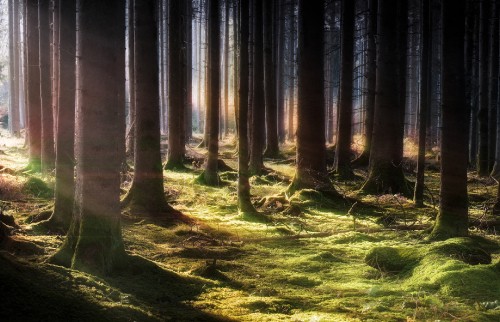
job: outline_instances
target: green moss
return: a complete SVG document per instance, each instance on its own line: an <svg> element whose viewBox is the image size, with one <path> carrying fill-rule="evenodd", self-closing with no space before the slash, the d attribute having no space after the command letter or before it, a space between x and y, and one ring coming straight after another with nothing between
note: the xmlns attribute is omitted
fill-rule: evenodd
<svg viewBox="0 0 500 322"><path fill-rule="evenodd" d="M383 272L390 273L398 273L409 270L415 266L422 256L419 252L415 252L415 250L410 248L377 247L371 249L365 257L365 262L366 264Z"/></svg>
<svg viewBox="0 0 500 322"><path fill-rule="evenodd" d="M36 177L30 176L24 184L23 187L23 191L36 197L45 198L49 198L53 197L53 190L42 180Z"/></svg>

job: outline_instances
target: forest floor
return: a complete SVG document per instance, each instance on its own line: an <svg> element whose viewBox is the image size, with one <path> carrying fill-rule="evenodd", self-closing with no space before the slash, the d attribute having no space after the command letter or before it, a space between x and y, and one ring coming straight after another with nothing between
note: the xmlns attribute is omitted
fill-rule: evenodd
<svg viewBox="0 0 500 322"><path fill-rule="evenodd" d="M284 160L266 160L265 165L273 171L265 176L251 178L253 200L265 216L261 218L242 218L237 209L236 173L231 171L221 173L224 184L219 187L207 187L193 183L201 169L190 165L188 171L178 172L165 171L165 191L172 206L194 219L192 225L169 226L147 219L123 214L123 235L127 252L145 259L114 275L97 277L43 262L61 245L64 237L49 231L34 230L30 220L50 208L54 178L1 170L0 175L0 199L6 213L13 215L20 226L13 238L33 243L37 252L22 248L14 249L12 256L0 251L0 320L6 321L298 321L500 321L500 271L497 264L500 258L499 237L495 231L496 219L488 213L495 199L496 183L489 179L479 179L471 173L469 180L471 227L473 238L430 243L425 239L436 215L439 195L439 172L434 166L426 173L427 191L425 208L415 208L410 200L398 195L366 196L357 192L367 172L357 171L358 179L347 182L335 182L336 189L346 197L332 200L314 191L303 191L287 198L282 195L294 174L293 145L283 146ZM22 147L24 140L9 138L3 132L0 141L0 165L7 169L21 170L27 163L26 152ZM235 148L227 138L221 148L221 158L231 167L236 168ZM491 256L492 262L470 260L470 253L463 251L472 241L481 255ZM125 175L123 190L129 188L131 173ZM189 153L204 154L204 150L191 147ZM406 174L410 180L415 179L411 171Z"/></svg>

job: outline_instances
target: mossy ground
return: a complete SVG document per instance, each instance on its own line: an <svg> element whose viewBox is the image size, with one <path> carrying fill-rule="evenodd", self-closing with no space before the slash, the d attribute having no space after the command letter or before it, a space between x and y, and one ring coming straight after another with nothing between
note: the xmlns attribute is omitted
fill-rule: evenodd
<svg viewBox="0 0 500 322"><path fill-rule="evenodd" d="M202 170L190 166L191 171L177 172L165 171L165 191L172 206L194 219L194 224L165 227L149 220L124 216L123 235L127 252L141 257L127 269L110 277L97 277L43 263L63 241L63 237L30 229L28 218L51 205L50 199L21 189L28 178L26 174L1 174L1 199L23 228L18 237L31 241L46 250L44 255L18 255L10 261L0 258L0 279L10 283L0 283L0 294L11 294L9 300L0 302L0 320L35 320L130 321L204 321L230 319L238 321L482 321L500 320L500 311L494 303L500 299L499 274L494 265L470 265L436 251L426 254L430 247L438 247L425 241L426 229L430 227L437 212L439 176L437 172L429 172L426 178L428 185L425 208L415 208L409 200L399 196L367 196L356 193L363 181L353 181L336 184L336 188L346 199L329 199L314 191L304 191L292 197L290 203L282 197L294 173L293 163L277 160L266 162L266 166L275 171L273 177L251 178L253 200L269 221L247 220L238 213L235 177L230 173L222 175L229 184L219 187L209 187L192 183ZM365 258L375 247L388 247L405 250L401 254L415 254L413 263L396 274L371 267L365 263ZM472 222L484 223L492 218L485 209L492 206L496 192L495 183L470 176ZM0 165L20 170L27 162L25 152L16 145L4 147L6 155L0 155ZM229 166L236 168L232 139L221 146L221 156ZM483 236L496 243L495 227L488 229L471 228L474 234ZM490 247L493 263L499 262L496 247ZM293 149L287 145L283 150L293 157ZM52 177L41 178L51 187ZM366 177L366 173L360 170L357 175ZM3 191L12 192L7 199ZM126 180L122 188L127 189L129 184ZM269 196L268 203L260 200Z"/></svg>

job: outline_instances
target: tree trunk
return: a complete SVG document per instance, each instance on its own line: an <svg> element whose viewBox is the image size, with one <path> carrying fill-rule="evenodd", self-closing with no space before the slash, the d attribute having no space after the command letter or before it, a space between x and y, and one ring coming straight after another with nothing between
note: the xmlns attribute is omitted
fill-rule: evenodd
<svg viewBox="0 0 500 322"><path fill-rule="evenodd" d="M350 165L352 128L353 84L353 67L355 15L355 2L350 0L342 1L341 60L342 60L341 67L340 94L339 106L337 140L335 158L335 171L340 179L351 179L354 175Z"/></svg>
<svg viewBox="0 0 500 322"><path fill-rule="evenodd" d="M264 77L265 81L265 89L266 125L266 149L264 153L266 157L274 158L279 156L278 127L278 123L277 119L278 115L276 97L275 65L273 59L273 49L274 45L273 40L273 1L264 1L264 28L263 32L264 38L264 55L265 73Z"/></svg>
<svg viewBox="0 0 500 322"><path fill-rule="evenodd" d="M489 37L488 33L489 27L489 23L490 1L485 0L480 2L480 34L479 57L479 109L478 113L479 129L479 143L478 141L479 150L477 159L477 171L479 176L484 177L489 174L488 163L489 163L488 156L488 138L489 126L488 116L489 112L488 103L488 82L489 66L488 62L489 44Z"/></svg>
<svg viewBox="0 0 500 322"><path fill-rule="evenodd" d="M441 147L441 174L440 207L434 228L431 234L431 238L438 239L444 239L468 235L467 161L468 161L467 131L463 131L463 125L468 123L468 116L465 97L464 62L465 10L465 0L443 0L442 17L443 24L442 29L442 61L443 65L442 108L443 117Z"/></svg>
<svg viewBox="0 0 500 322"><path fill-rule="evenodd" d="M288 189L288 194L292 194L297 190L307 188L330 192L334 191L327 177L326 160L325 121L324 87L317 85L324 82L324 5L322 1L299 0L299 38L298 55L299 59L298 66L298 115L296 169L295 177Z"/></svg>
<svg viewBox="0 0 500 322"><path fill-rule="evenodd" d="M41 168L43 173L48 173L54 169L55 163L54 130L54 122L52 106L51 74L50 37L49 12L49 0L38 0L38 8L39 48L40 87L41 99L41 113L42 125L41 138L42 142L41 157Z"/></svg>
<svg viewBox="0 0 500 322"><path fill-rule="evenodd" d="M125 2L120 0L96 1L79 0L77 9L78 41L77 47L79 90L77 110L77 178L76 184L74 217L68 234L64 243L51 260L52 262L83 271L101 274L107 274L123 264L126 257L121 232L119 195L120 197L120 148L113 139L120 136L124 137L123 127L120 123L124 122L124 113L120 111L124 106L124 76L124 59L120 58L124 53Z"/></svg>
<svg viewBox="0 0 500 322"><path fill-rule="evenodd" d="M208 158L205 170L202 175L205 184L213 186L219 185L218 168L218 152L219 148L218 144L219 124L220 117L219 113L220 93L220 37L219 39L220 25L219 0L209 0L208 45L209 52L208 84L208 103L207 110L210 112L209 125Z"/></svg>
<svg viewBox="0 0 500 322"><path fill-rule="evenodd" d="M250 173L254 175L262 175L264 167L263 160L263 155L265 140L265 108L264 85L264 58L263 35L263 0L254 0L254 35L253 84L253 106L251 115L252 129L250 144L250 163L249 165Z"/></svg>
<svg viewBox="0 0 500 322"><path fill-rule="evenodd" d="M185 154L185 144L188 144L192 136L192 125L193 105L192 101L193 97L192 84L192 79L193 61L192 57L193 49L193 35L192 20L193 12L192 1L186 1L186 14L185 18L186 30L186 82L185 86L186 104L184 112L184 129L185 133L183 143L183 151Z"/></svg>
<svg viewBox="0 0 500 322"><path fill-rule="evenodd" d="M40 79L39 56L39 45L38 22L38 4L37 0L27 0L27 52L28 79L27 83L28 101L28 125L29 147L29 160L28 169L37 172L41 171L41 137L42 129L41 116Z"/></svg>
<svg viewBox="0 0 500 322"><path fill-rule="evenodd" d="M185 59L185 49L183 33L185 24L183 24L183 14L186 1L169 1L169 28L176 31L169 34L169 50L168 54L169 60L168 86L169 94L168 96L169 100L168 116L169 120L168 125L168 155L165 169L172 170L181 170L185 168L183 163L184 155L184 144L182 132L183 130L182 122L185 108L185 83L181 81L183 78Z"/></svg>
<svg viewBox="0 0 500 322"><path fill-rule="evenodd" d="M20 58L19 43L20 39L19 34L19 1L9 0L8 7L9 5L9 27L11 30L9 33L9 81L10 85L9 116L9 127L10 133L16 136L20 136L20 99L19 95L20 75Z"/></svg>
<svg viewBox="0 0 500 322"><path fill-rule="evenodd" d="M163 183L163 175L160 150L160 120L159 93L158 83L159 79L159 66L157 46L158 42L156 21L153 17L155 16L155 0L134 0L134 45L135 57L134 66L135 70L136 110L135 119L136 123L135 144L134 175L131 187L121 204L129 207L132 213L151 216L157 218L164 216L171 219L179 213L168 205L165 197Z"/></svg>
<svg viewBox="0 0 500 322"><path fill-rule="evenodd" d="M365 167L369 165L370 153L372 145L373 135L376 89L376 69L377 51L376 47L377 25L377 14L378 0L369 0L369 12L367 48L366 93L365 117L364 121L365 131L365 139L363 151L357 159L353 161L353 166L358 167Z"/></svg>
<svg viewBox="0 0 500 322"><path fill-rule="evenodd" d="M402 75L394 65L396 61L400 63L398 50L400 49L400 40L398 36L399 15L404 14L400 8L403 1L391 0L379 0L379 11L377 55L377 69L376 92L373 139L370 157L369 174L367 181L363 185L362 190L368 193L402 193L408 196L412 193L403 174L402 163L402 152L403 130L404 110L401 104L402 88L400 84Z"/></svg>
<svg viewBox="0 0 500 322"><path fill-rule="evenodd" d="M232 13L233 21L233 61L234 67L233 90L234 108L236 128L236 135L239 135L239 100L240 100L238 91L239 85L239 63L238 56L240 39L239 38L240 36L238 30L239 30L238 21L238 10L239 6L238 1L234 1L233 9Z"/></svg>
<svg viewBox="0 0 500 322"><path fill-rule="evenodd" d="M59 58L60 52L59 53L60 31L60 19L59 12L60 0L51 0L51 7L50 11L52 26L51 58L51 79L52 87L51 96L52 100L51 102L53 114L54 130L54 137L57 138L57 132L58 112L59 106L58 102L59 92L58 94L60 81L59 78L59 67L60 62Z"/></svg>
<svg viewBox="0 0 500 322"><path fill-rule="evenodd" d="M430 21L430 7L429 0L424 0L422 4L422 19L421 28L422 38L421 43L420 88L420 105L418 123L418 152L417 167L416 182L414 192L414 202L417 207L423 207L425 163L426 141L426 136L429 101L429 94L430 51L431 42L430 35L431 28Z"/></svg>
<svg viewBox="0 0 500 322"><path fill-rule="evenodd" d="M291 0L289 12L289 19L291 31L289 37L289 56L290 54L289 63L289 91L288 114L288 140L293 142L295 138L295 128L294 124L295 104L295 63L296 53L295 44L296 34L297 30L295 22L295 0Z"/></svg>
<svg viewBox="0 0 500 322"><path fill-rule="evenodd" d="M250 200L249 170L248 165L248 106L249 84L249 68L248 64L249 58L248 46L249 40L249 0L240 0L240 48L239 101L239 107L238 128L239 128L238 145L238 208L241 213L255 213L256 211Z"/></svg>
<svg viewBox="0 0 500 322"><path fill-rule="evenodd" d="M126 136L126 154L134 160L134 154L135 146L134 148L135 136L135 116L136 112L135 105L136 107L135 96L135 74L134 63L135 59L134 50L134 42L135 44L133 21L134 13L134 9L133 0L127 0L128 12L127 26L128 34L127 42L128 52L128 72L129 116L128 128Z"/></svg>
<svg viewBox="0 0 500 322"><path fill-rule="evenodd" d="M285 87L285 67L286 63L285 42L286 27L285 10L285 5L284 0L279 0L278 4L279 10L278 17L279 21L278 42L278 75L277 79L278 85L277 103L278 115L278 137L280 143L284 143L286 138L285 117L285 96L286 92Z"/></svg>
<svg viewBox="0 0 500 322"><path fill-rule="evenodd" d="M224 136L228 137L229 133L229 74L229 30L230 32L229 25L229 0L226 0L225 7L225 15L224 38L224 53L223 51L224 59L224 82L223 86L224 94Z"/></svg>
<svg viewBox="0 0 500 322"><path fill-rule="evenodd" d="M59 109L58 108L57 128L56 151L56 175L54 211L51 217L47 223L50 227L64 231L68 230L72 219L74 196L74 142L75 138L74 134L75 130L75 88L76 84L75 79L76 31L76 5L74 1L61 1L60 5L57 10L60 17L60 41L58 45L59 54L59 74L60 84L57 97Z"/></svg>
<svg viewBox="0 0 500 322"><path fill-rule="evenodd" d="M490 36L489 47L489 70L488 93L488 107L489 111L488 120L488 170L492 172L495 161L496 149L497 115L498 90L499 62L499 35L498 6L497 1L491 1L491 8Z"/></svg>

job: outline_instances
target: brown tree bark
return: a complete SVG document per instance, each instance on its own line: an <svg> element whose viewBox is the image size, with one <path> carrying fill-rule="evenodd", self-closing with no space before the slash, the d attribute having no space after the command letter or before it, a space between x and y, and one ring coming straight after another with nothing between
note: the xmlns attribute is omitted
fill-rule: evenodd
<svg viewBox="0 0 500 322"><path fill-rule="evenodd" d="M10 133L16 136L20 136L20 99L19 95L20 75L20 58L19 44L20 40L19 33L19 1L9 0L8 4L9 16L9 26L10 30L9 35L9 92L9 127Z"/></svg>
<svg viewBox="0 0 500 322"><path fill-rule="evenodd" d="M353 78L354 43L355 13L355 2L350 0L344 0L342 3L342 22L341 31L342 35L341 42L341 67L340 94L338 114L338 123L337 140L335 158L335 170L339 179L352 179L354 174L351 168L351 140L352 136Z"/></svg>
<svg viewBox="0 0 500 322"><path fill-rule="evenodd" d="M180 1L169 1L169 27L173 32L169 33L169 50L168 54L169 72L168 88L169 92L168 98L169 102L168 115L169 120L168 125L168 154L165 169L170 170L181 170L185 169L184 164L185 144L183 138L184 136L182 132L184 129L183 123L185 110L185 84L184 80L187 73L184 67L185 65L185 41L184 37L185 33L184 12L185 14L186 1L178 0Z"/></svg>
<svg viewBox="0 0 500 322"><path fill-rule="evenodd" d="M239 109L238 126L239 130L238 143L238 208L241 213L255 213L256 211L251 202L250 195L249 173L248 164L248 107L249 85L249 64L248 66L249 56L248 46L249 40L249 0L240 0L240 55L239 68L240 72L239 77Z"/></svg>
<svg viewBox="0 0 500 322"><path fill-rule="evenodd" d="M42 172L47 173L53 170L55 166L54 128L54 122L52 105L51 74L50 36L49 13L50 0L38 0L38 8L39 48L40 87L41 103L41 118L42 122L41 139L42 143L41 150L41 166Z"/></svg>
<svg viewBox="0 0 500 322"><path fill-rule="evenodd" d="M489 171L488 167L489 163L488 156L488 139L489 125L488 116L489 112L488 103L488 87L489 65L488 61L489 47L489 31L490 1L488 0L480 1L480 23L479 66L479 109L478 113L479 129L478 146L477 169L478 175L484 177L488 175Z"/></svg>
<svg viewBox="0 0 500 322"><path fill-rule="evenodd" d="M249 170L252 175L261 175L264 169L263 156L265 141L265 109L264 76L264 58L263 35L263 0L254 0L254 33L253 70L253 79L252 83L253 87L253 101L251 116L251 125L252 127L250 143L250 159Z"/></svg>
<svg viewBox="0 0 500 322"><path fill-rule="evenodd" d="M463 124L467 124L469 120L465 97L464 62L465 10L465 0L443 0L442 17L443 21L442 32L442 60L443 64L442 111L441 170L440 209L431 235L431 239L444 239L468 235L468 202L467 191L468 139L467 131L463 131Z"/></svg>
<svg viewBox="0 0 500 322"><path fill-rule="evenodd" d="M322 1L299 0L299 18L298 75L298 114L296 172L293 181L289 187L287 193L292 195L296 190L308 188L324 191L335 192L327 177L326 160L325 121L324 86L317 86L324 83L324 45L323 40L324 26L324 7Z"/></svg>
<svg viewBox="0 0 500 322"><path fill-rule="evenodd" d="M118 75L124 74L124 52L125 2L121 0L97 1L79 0L77 9L78 41L77 47L79 90L77 109L78 121L76 140L77 172L74 215L69 232L62 246L50 260L54 263L92 273L107 274L124 264L126 256L121 233L120 214L120 159L121 148L113 138L124 136L123 126L119 123L124 123L124 115L120 110L124 109L124 77Z"/></svg>
<svg viewBox="0 0 500 322"><path fill-rule="evenodd" d="M155 16L155 0L134 0L134 43L135 59L134 66L135 70L136 110L135 119L136 123L134 163L134 175L131 187L121 204L129 208L131 212L137 215L147 215L157 219L159 218L170 220L175 219L180 214L168 205L165 196L163 182L163 175L160 150L160 121L159 90L158 86L159 78L158 52L157 48L158 42L156 21L153 17Z"/></svg>
<svg viewBox="0 0 500 322"><path fill-rule="evenodd" d="M26 21L27 43L27 82L28 124L29 150L29 161L27 169L36 172L41 171L41 137L42 129L41 116L40 79L39 56L39 45L38 22L38 0L27 0L27 17Z"/></svg>
<svg viewBox="0 0 500 322"><path fill-rule="evenodd" d="M264 28L263 32L264 38L264 73L265 85L266 131L266 148L263 155L270 158L275 158L279 156L278 125L278 118L276 85L275 68L273 53L274 44L273 39L273 1L264 1L263 16L264 14Z"/></svg>
<svg viewBox="0 0 500 322"><path fill-rule="evenodd" d="M57 122L56 157L56 175L54 211L48 221L42 225L61 231L67 231L71 223L73 211L74 193L74 171L75 107L76 67L75 63L76 49L76 5L74 1L61 1L60 5L57 10L60 17L60 40L58 44L59 58L59 90L56 99L59 105Z"/></svg>
<svg viewBox="0 0 500 322"><path fill-rule="evenodd" d="M399 193L410 196L411 192L403 173L402 164L402 154L404 111L402 103L404 102L401 83L404 74L401 69L401 59L407 53L400 53L401 38L398 31L402 19L401 14L406 20L406 12L401 8L404 1L390 0L379 0L379 11L377 57L377 77L373 140L370 157L369 174L367 181L363 185L362 190L368 193L390 193L394 194ZM404 28L400 32L407 32ZM398 64L395 69L395 62Z"/></svg>

